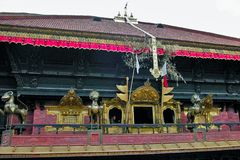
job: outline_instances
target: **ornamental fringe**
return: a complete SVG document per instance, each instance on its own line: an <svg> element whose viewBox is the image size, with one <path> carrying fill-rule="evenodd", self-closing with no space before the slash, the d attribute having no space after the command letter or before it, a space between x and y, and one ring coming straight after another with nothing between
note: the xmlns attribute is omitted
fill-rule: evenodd
<svg viewBox="0 0 240 160"><path fill-rule="evenodd" d="M67 40L46 39L36 38L25 37L5 36L0 36L0 42L17 43L24 45L42 46L47 47L70 48L96 50L100 50L116 52L129 53L137 53L139 52L135 50L127 45L121 44L102 43L94 42L69 41ZM233 53L228 54L224 53L208 52L201 52L186 50L177 50L174 55L175 56L188 57L194 58L211 59L234 60L240 61L240 54L231 54ZM157 52L159 55L163 55L165 51L161 48L157 48Z"/></svg>

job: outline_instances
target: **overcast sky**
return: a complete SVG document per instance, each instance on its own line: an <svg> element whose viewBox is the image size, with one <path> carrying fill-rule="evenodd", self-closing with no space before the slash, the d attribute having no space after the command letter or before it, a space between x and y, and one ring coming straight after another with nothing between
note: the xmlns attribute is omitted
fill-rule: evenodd
<svg viewBox="0 0 240 160"><path fill-rule="evenodd" d="M46 14L79 15L89 15L112 18L117 14L118 10L122 12L126 2L128 2L128 11L133 13L133 14L138 20L147 22L160 23L177 26L193 29L216 33L240 38L240 0L0 0L0 12L24 12Z"/></svg>

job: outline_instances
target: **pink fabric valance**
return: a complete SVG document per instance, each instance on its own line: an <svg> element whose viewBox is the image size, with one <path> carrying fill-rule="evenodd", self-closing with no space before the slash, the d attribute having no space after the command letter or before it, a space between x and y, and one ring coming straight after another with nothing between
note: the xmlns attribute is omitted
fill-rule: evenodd
<svg viewBox="0 0 240 160"><path fill-rule="evenodd" d="M234 54L225 54L221 53L205 52L201 52L189 51L183 50L180 50L176 51L175 55L178 56L189 57L196 58L209 59L213 59L230 60L235 60L239 61L240 59L240 55Z"/></svg>
<svg viewBox="0 0 240 160"><path fill-rule="evenodd" d="M108 44L103 43L87 42L81 42L62 40L49 39L31 38L18 37L10 36L0 36L0 42L17 43L24 45L42 46L47 47L52 47L73 48L87 49L94 50L100 50L116 52L129 53L134 53L149 52L149 49L138 50L134 50L130 47L126 45ZM180 50L176 51L175 56L190 57L194 58L213 59L234 60L240 61L240 55L236 54L228 54L209 52L199 52L184 50ZM157 51L160 55L164 54L164 50L162 48L158 48Z"/></svg>

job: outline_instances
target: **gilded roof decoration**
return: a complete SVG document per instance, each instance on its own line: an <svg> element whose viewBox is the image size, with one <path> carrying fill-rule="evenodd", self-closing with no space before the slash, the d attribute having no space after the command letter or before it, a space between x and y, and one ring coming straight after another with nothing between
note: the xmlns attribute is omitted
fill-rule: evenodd
<svg viewBox="0 0 240 160"><path fill-rule="evenodd" d="M150 82L148 81L146 81L143 86L139 87L135 90L133 92L131 96L131 101L132 103L137 102L142 102L155 103L159 103L159 101L160 97L156 89L152 87Z"/></svg>
<svg viewBox="0 0 240 160"><path fill-rule="evenodd" d="M81 106L82 104L82 100L76 93L74 89L70 89L67 94L63 97L61 98L60 103L61 106Z"/></svg>
<svg viewBox="0 0 240 160"><path fill-rule="evenodd" d="M104 103L105 104L108 106L112 105L116 106L120 105L121 106L125 106L125 101L124 103L121 99L120 101L120 98L116 97L108 100L105 100Z"/></svg>

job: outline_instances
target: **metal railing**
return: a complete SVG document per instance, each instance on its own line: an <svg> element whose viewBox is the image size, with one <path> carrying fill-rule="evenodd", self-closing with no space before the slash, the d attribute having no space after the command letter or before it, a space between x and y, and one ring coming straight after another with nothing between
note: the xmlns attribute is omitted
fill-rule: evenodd
<svg viewBox="0 0 240 160"><path fill-rule="evenodd" d="M227 123L208 123L188 124L180 124L182 123L176 124L125 124L99 124L101 125L93 124L17 124L11 125L11 129L17 130L17 133L21 135L27 128L31 128L37 132L34 133L39 134L41 134L43 128L48 127L52 127L57 135L58 134L60 133L64 127L72 128L71 132L74 134L86 131L93 129L98 129L96 128L102 129L104 134L108 134L110 132L108 132L110 128L119 128L122 130L122 134L124 134L129 133L129 129L133 129L137 130L138 135L139 134L141 133L141 129L147 128L148 130L152 130L152 133L156 133L156 130L162 132L164 128L165 133L169 133L171 128L175 127L176 128L178 133L188 132L187 131L187 130L197 128L202 128L206 130L206 132L207 132L213 128L215 128L215 130L219 131L221 130L223 126L225 126L229 127L229 129L231 132L234 128L239 127L238 129L240 132L240 122L236 122L232 123L231 122ZM7 129L5 130L9 129L8 126L0 126L0 128Z"/></svg>

